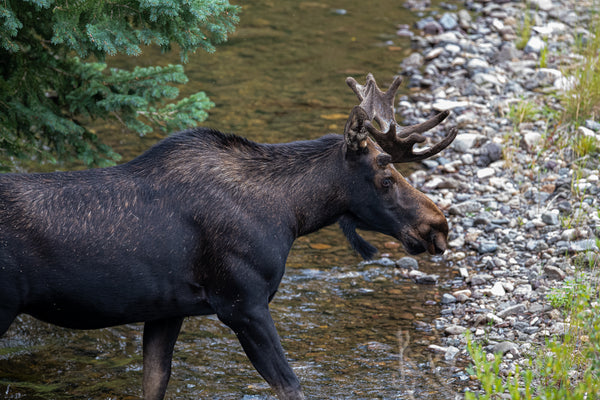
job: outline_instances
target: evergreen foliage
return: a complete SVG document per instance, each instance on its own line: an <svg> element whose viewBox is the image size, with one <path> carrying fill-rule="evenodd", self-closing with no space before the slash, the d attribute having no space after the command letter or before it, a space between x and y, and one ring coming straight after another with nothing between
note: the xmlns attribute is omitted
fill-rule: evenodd
<svg viewBox="0 0 600 400"><path fill-rule="evenodd" d="M0 3L0 168L8 169L13 159L33 156L49 160L77 158L89 165L110 165L121 157L84 126L83 120L99 118L116 118L128 128L140 134L147 133L157 126L166 131L178 130L195 125L206 118L206 110L213 105L202 91L176 102L179 92L176 86L188 82L181 64L161 67L136 68L132 71L109 69L104 61L107 55L123 54L133 56L141 54L143 46L156 45L168 52L174 44L180 49L181 61L186 62L189 54L200 48L211 53L233 31L238 9L225 0L6 0Z"/></svg>

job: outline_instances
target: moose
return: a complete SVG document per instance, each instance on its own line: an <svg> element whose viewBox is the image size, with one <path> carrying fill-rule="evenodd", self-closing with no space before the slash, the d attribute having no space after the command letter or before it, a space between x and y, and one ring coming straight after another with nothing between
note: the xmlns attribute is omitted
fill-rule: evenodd
<svg viewBox="0 0 600 400"><path fill-rule="evenodd" d="M427 141L423 133L441 123L449 112L440 113L420 124L402 128L396 121L393 104L401 79L397 76L386 92L381 91L370 73L363 86L351 77L346 81L361 102L351 110L342 135L329 134L318 139L281 144L259 144L235 135L198 127L169 136L132 161L113 167L66 172L38 173L12 173L0 175L0 336L5 333L18 314L25 313L46 322L73 329L93 329L143 321L143 395L146 400L165 398L174 348L184 317L214 314L235 333L252 364L281 400L305 399L300 383L286 360L269 308L284 273L286 259L295 239L338 221L351 246L365 259L372 258L378 250L359 235L356 229L377 231L398 239L409 253L443 253L447 246L448 224L443 214L429 198L408 184L392 164L422 160L444 150L458 134L455 128L436 144L417 151L413 145Z"/></svg>

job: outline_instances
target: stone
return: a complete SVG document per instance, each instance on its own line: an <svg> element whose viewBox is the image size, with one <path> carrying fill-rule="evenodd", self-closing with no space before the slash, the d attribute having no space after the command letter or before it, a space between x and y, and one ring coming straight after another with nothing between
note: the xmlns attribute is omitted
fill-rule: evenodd
<svg viewBox="0 0 600 400"><path fill-rule="evenodd" d="M458 134L453 143L452 142L452 147L457 151L462 153L466 153L474 147L481 141L485 138L483 135L470 133L461 133L463 134Z"/></svg>
<svg viewBox="0 0 600 400"><path fill-rule="evenodd" d="M529 0L528 2L530 9L535 10L549 11L553 8L553 4L552 0Z"/></svg>
<svg viewBox="0 0 600 400"><path fill-rule="evenodd" d="M524 297L526 298L531 296L533 290L531 284L525 284L517 286L513 292L514 295L518 297Z"/></svg>
<svg viewBox="0 0 600 400"><path fill-rule="evenodd" d="M535 131L526 131L521 133L523 134L521 142L521 147L530 152L533 152L536 148L538 144L542 137L540 133Z"/></svg>
<svg viewBox="0 0 600 400"><path fill-rule="evenodd" d="M430 61L440 56L444 52L444 48L438 47L435 48L429 51L424 55L424 59L428 61Z"/></svg>
<svg viewBox="0 0 600 400"><path fill-rule="evenodd" d="M498 243L494 241L488 240L487 241L483 241L479 243L477 250L480 254L491 253L492 253L498 250Z"/></svg>
<svg viewBox="0 0 600 400"><path fill-rule="evenodd" d="M422 29L426 36L427 35L437 35L441 34L444 30L441 24L436 21L430 21L425 24Z"/></svg>
<svg viewBox="0 0 600 400"><path fill-rule="evenodd" d="M599 249L595 239L584 239L586 240L582 240L573 242L569 242L569 251L573 252L594 251L599 251Z"/></svg>
<svg viewBox="0 0 600 400"><path fill-rule="evenodd" d="M490 292L492 296L501 297L505 296L506 295L506 291L505 291L503 286L501 282L496 282L493 286Z"/></svg>
<svg viewBox="0 0 600 400"><path fill-rule="evenodd" d="M413 69L417 69L424 65L424 57L419 53L414 52L403 60L401 64L401 68L404 70Z"/></svg>
<svg viewBox="0 0 600 400"><path fill-rule="evenodd" d="M473 276L472 276L470 281L471 285L480 285L484 284L493 278L491 275L487 274L478 274Z"/></svg>
<svg viewBox="0 0 600 400"><path fill-rule="evenodd" d="M542 39L537 36L532 36L527 43L524 49L525 54L526 53L536 53L538 54L545 48L546 44Z"/></svg>
<svg viewBox="0 0 600 400"><path fill-rule="evenodd" d="M600 130L600 122L599 122L589 119L585 121L585 127L592 130L596 132L599 132Z"/></svg>
<svg viewBox="0 0 600 400"><path fill-rule="evenodd" d="M470 14L467 10L463 9L460 9L457 15L459 24L462 29L467 30L471 27L472 19L471 15Z"/></svg>
<svg viewBox="0 0 600 400"><path fill-rule="evenodd" d="M545 276L549 279L554 280L564 280L566 277L566 273L561 269L555 266L549 265L545 265L544 268L543 272Z"/></svg>
<svg viewBox="0 0 600 400"><path fill-rule="evenodd" d="M453 360L460 351L457 347L451 346L449 346L444 354L444 357L445 361L449 361Z"/></svg>
<svg viewBox="0 0 600 400"><path fill-rule="evenodd" d="M472 71L474 70L491 68L488 62L483 59L479 58L473 58L467 62L467 68Z"/></svg>
<svg viewBox="0 0 600 400"><path fill-rule="evenodd" d="M455 101L443 99L438 99L432 104L432 108L437 111L441 112L450 110L461 107L468 107L470 103L467 101Z"/></svg>
<svg viewBox="0 0 600 400"><path fill-rule="evenodd" d="M479 154L480 156L477 162L478 166L486 167L490 164L499 160L502 158L502 146L494 142L489 141L480 148Z"/></svg>
<svg viewBox="0 0 600 400"><path fill-rule="evenodd" d="M469 200L458 204L452 205L448 211L452 215L457 215L464 216L469 213L476 213L481 210L482 206L479 202L473 200Z"/></svg>
<svg viewBox="0 0 600 400"><path fill-rule="evenodd" d="M437 353L447 353L445 352L449 349L447 347L443 347L438 345L432 344L431 343L428 347L429 350L434 352Z"/></svg>
<svg viewBox="0 0 600 400"><path fill-rule="evenodd" d="M550 330L549 328L551 334L560 335L565 335L568 331L570 327L569 324L562 322L555 322L550 326Z"/></svg>
<svg viewBox="0 0 600 400"><path fill-rule="evenodd" d="M410 278L414 279L416 283L425 284L436 284L440 276L432 274L427 274L417 270L413 270L408 273Z"/></svg>
<svg viewBox="0 0 600 400"><path fill-rule="evenodd" d="M518 304L505 308L505 309L498 312L497 315L502 318L505 318L512 315L516 315L523 314L527 309L527 307L523 304Z"/></svg>
<svg viewBox="0 0 600 400"><path fill-rule="evenodd" d="M447 293L444 293L442 296L442 301L441 299L442 304L451 304L456 302L456 298L452 295Z"/></svg>
<svg viewBox="0 0 600 400"><path fill-rule="evenodd" d="M417 270L419 268L418 261L415 259L411 257L404 257L396 261L396 265L401 268L413 270Z"/></svg>
<svg viewBox="0 0 600 400"><path fill-rule="evenodd" d="M480 179L486 179L495 175L495 170L492 168L484 168L477 171L477 178Z"/></svg>
<svg viewBox="0 0 600 400"><path fill-rule="evenodd" d="M450 30L454 30L458 25L458 17L456 14L450 13L444 13L440 19L439 22L442 27L447 31Z"/></svg>
<svg viewBox="0 0 600 400"><path fill-rule="evenodd" d="M560 224L559 216L558 213L558 209L557 212L547 212L542 214L541 218L542 220L545 224L555 226Z"/></svg>
<svg viewBox="0 0 600 400"><path fill-rule="evenodd" d="M453 325L455 324L447 326L444 330L444 332L448 335L460 335L466 332L467 328L459 325Z"/></svg>
<svg viewBox="0 0 600 400"><path fill-rule="evenodd" d="M519 350L519 346L516 344L508 341L504 341L498 343L493 346L492 350L494 354L499 354L504 355L509 352L513 354L514 355L518 354Z"/></svg>

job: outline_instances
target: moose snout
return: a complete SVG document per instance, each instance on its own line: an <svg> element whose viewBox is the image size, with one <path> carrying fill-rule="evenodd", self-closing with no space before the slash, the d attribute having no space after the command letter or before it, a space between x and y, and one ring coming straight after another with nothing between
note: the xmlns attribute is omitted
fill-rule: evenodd
<svg viewBox="0 0 600 400"><path fill-rule="evenodd" d="M427 247L427 251L432 255L444 253L447 248L447 234L437 231L432 234L431 237L429 246Z"/></svg>

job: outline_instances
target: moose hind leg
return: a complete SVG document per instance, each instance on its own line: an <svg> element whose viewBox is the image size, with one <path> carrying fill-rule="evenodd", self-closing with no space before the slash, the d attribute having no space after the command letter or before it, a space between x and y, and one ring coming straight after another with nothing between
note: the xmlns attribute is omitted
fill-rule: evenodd
<svg viewBox="0 0 600 400"><path fill-rule="evenodd" d="M183 318L172 318L146 322L144 326L143 341L143 386L144 400L161 400L164 398L171 371L171 364L174 346L181 328Z"/></svg>

